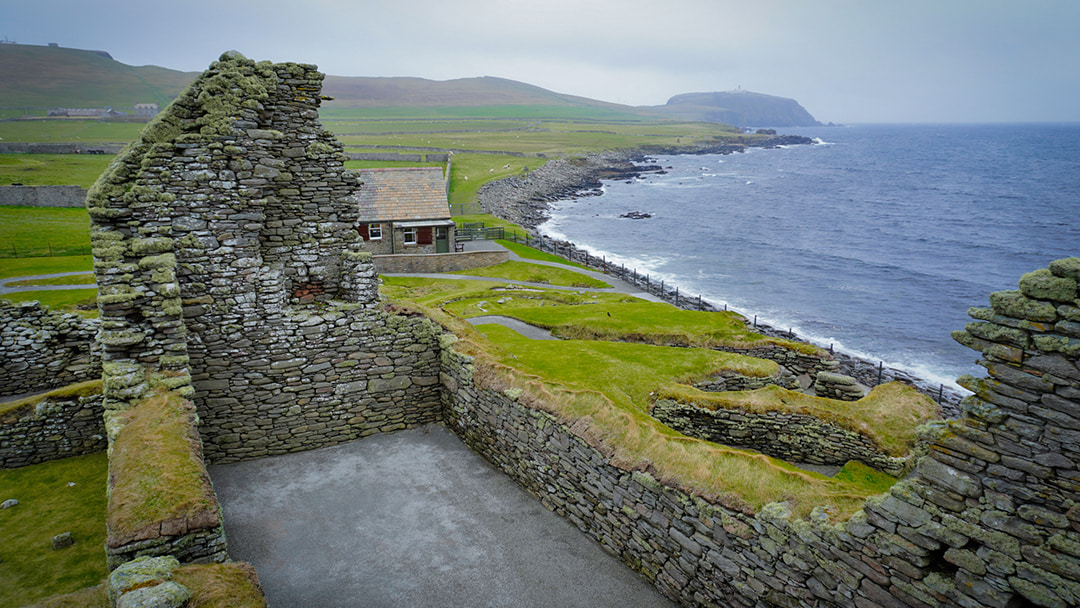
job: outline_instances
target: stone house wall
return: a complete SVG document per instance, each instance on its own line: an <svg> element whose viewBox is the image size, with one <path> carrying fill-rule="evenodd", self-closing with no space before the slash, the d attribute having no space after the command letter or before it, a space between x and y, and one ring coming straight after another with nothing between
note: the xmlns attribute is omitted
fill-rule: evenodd
<svg viewBox="0 0 1080 608"><path fill-rule="evenodd" d="M26 394L94 379L100 376L101 360L91 349L98 329L98 320L81 318L77 315L52 310L36 301L16 303L0 299L0 396Z"/></svg>
<svg viewBox="0 0 1080 608"><path fill-rule="evenodd" d="M98 394L84 397L74 396L68 397L46 398L34 406L0 415L0 469L16 468L59 459L104 451L107 445L103 413L102 395Z"/></svg>

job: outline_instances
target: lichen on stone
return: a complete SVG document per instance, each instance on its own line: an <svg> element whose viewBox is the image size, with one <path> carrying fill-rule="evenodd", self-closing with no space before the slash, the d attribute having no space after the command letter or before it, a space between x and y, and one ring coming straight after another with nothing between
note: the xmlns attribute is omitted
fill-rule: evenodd
<svg viewBox="0 0 1080 608"><path fill-rule="evenodd" d="M130 246L131 252L135 255L142 256L173 251L175 244L173 239L160 237L156 238L141 238L131 239Z"/></svg>
<svg viewBox="0 0 1080 608"><path fill-rule="evenodd" d="M143 269L175 269L176 265L176 256L172 253L165 253L155 256L146 256L139 260L139 267Z"/></svg>

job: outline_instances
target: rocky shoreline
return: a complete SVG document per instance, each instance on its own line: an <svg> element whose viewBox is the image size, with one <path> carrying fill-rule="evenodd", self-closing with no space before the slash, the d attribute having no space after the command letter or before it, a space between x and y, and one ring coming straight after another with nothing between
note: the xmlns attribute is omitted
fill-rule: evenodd
<svg viewBox="0 0 1080 608"><path fill-rule="evenodd" d="M750 144L722 144L678 147L661 147L628 151L609 151L572 159L555 159L524 176L507 178L486 184L479 190L479 203L486 212L525 227L539 237L536 228L547 220L551 203L561 200L601 194L602 180L623 180L636 178L643 174L663 172L663 167L650 162L652 155L727 154L742 152L749 147L773 148L784 145L801 145L813 143L811 139L799 136L781 135ZM912 384L941 404L945 415L951 417L958 415L961 395L902 371L835 351L833 355L840 364L839 373L850 376L865 386L896 380ZM718 310L699 298L693 298L673 288L660 290L648 285L646 278L622 269L608 268L621 278L649 289L651 293L683 308L703 310ZM597 259L575 244L544 238L545 248L565 258L589 265ZM770 336L806 342L796 334L756 323L753 331Z"/></svg>
<svg viewBox="0 0 1080 608"><path fill-rule="evenodd" d="M602 180L622 180L638 178L641 174L662 172L664 168L648 162L651 156L665 155L728 154L743 152L748 148L774 148L786 145L804 145L814 142L810 138L791 135L780 135L746 143L722 143L679 146L652 146L629 151L619 150L594 153L578 158L562 158L549 161L541 167L522 176L514 176L486 184L480 188L478 195L480 206L486 212L533 230L548 219L548 211L552 202L564 199L601 194Z"/></svg>

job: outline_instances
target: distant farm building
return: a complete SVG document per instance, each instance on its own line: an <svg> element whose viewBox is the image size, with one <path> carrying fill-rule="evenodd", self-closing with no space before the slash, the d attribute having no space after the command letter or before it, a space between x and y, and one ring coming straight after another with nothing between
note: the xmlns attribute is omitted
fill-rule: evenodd
<svg viewBox="0 0 1080 608"><path fill-rule="evenodd" d="M160 109L158 104L154 103L137 103L134 107L134 114L136 118L149 120L150 119L157 115Z"/></svg>
<svg viewBox="0 0 1080 608"><path fill-rule="evenodd" d="M376 254L429 253L445 253L453 251L455 224L451 217L447 196L446 180L441 167L417 167L413 168L378 168L357 170L363 185L355 196L359 209L357 229L364 242L365 249Z"/></svg>

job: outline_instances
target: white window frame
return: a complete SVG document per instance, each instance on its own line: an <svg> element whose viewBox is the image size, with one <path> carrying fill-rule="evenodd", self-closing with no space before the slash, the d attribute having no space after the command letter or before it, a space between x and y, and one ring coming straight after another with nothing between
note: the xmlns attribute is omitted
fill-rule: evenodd
<svg viewBox="0 0 1080 608"><path fill-rule="evenodd" d="M403 245L417 245L418 239L418 229L415 227L408 227L403 229Z"/></svg>
<svg viewBox="0 0 1080 608"><path fill-rule="evenodd" d="M382 223L373 223L368 225L368 232L369 240L381 240L383 237Z"/></svg>

